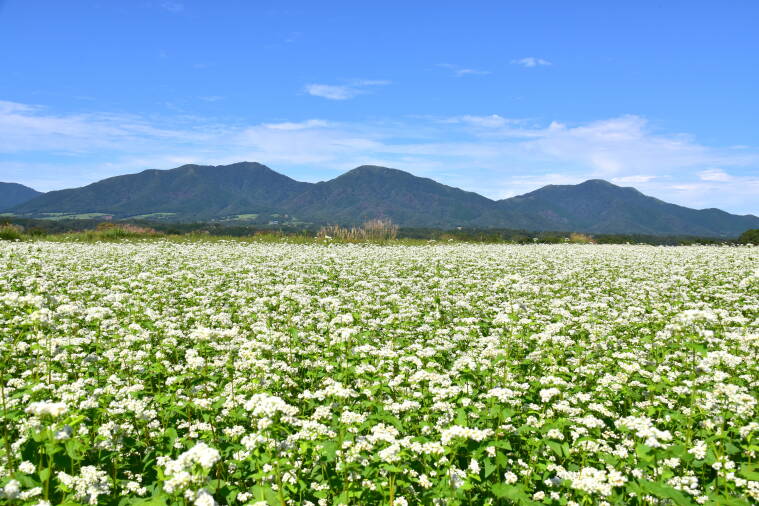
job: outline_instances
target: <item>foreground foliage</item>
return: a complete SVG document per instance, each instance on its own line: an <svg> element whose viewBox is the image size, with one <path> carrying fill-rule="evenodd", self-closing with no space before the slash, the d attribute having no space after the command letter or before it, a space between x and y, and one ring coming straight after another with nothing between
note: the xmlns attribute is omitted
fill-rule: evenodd
<svg viewBox="0 0 759 506"><path fill-rule="evenodd" d="M401 246L143 242L110 244L0 243L0 311L2 442L0 450L0 502L7 504L513 504L748 504L759 500L757 397L759 390L759 251L755 248L556 245L512 246Z"/></svg>

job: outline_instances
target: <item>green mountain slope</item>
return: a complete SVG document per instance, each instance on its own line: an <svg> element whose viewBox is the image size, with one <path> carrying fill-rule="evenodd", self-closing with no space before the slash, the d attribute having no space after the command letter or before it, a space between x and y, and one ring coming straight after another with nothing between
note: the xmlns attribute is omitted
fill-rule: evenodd
<svg viewBox="0 0 759 506"><path fill-rule="evenodd" d="M13 207L24 203L42 194L42 193L31 188L17 183L10 183L0 182L0 212L3 212Z"/></svg>
<svg viewBox="0 0 759 506"><path fill-rule="evenodd" d="M140 173L113 177L79 188L50 192L15 208L14 213L36 215L48 213L63 213L70 214L99 213L110 214L118 218L159 213L170 214L181 220L208 220L232 215L263 212L277 212L280 202L304 190L310 184L298 182L257 163L243 162L225 166L210 166L188 165L169 170L147 170Z"/></svg>
<svg viewBox="0 0 759 506"><path fill-rule="evenodd" d="M478 194L447 186L426 178L421 178L399 170L375 166L361 166L329 181L315 184L302 193L284 202L284 206L291 214L308 217L309 221L349 224L359 224L369 219L382 217L391 219L396 223L411 227L444 227L472 225L485 213L493 208L493 201Z"/></svg>
<svg viewBox="0 0 759 506"><path fill-rule="evenodd" d="M751 215L737 216L715 209L697 210L671 204L644 195L633 188L623 188L601 180L590 180L577 185L550 185L520 196L498 201L398 170L375 166L361 166L331 180L314 184L295 181L258 163L242 162L225 166L186 165L172 170L148 170L140 173L109 178L84 187L46 193L12 208L13 213L24 216L105 214L120 218L155 216L176 221L205 221L234 219L241 216L264 216L263 222L287 214L287 219L316 224L358 224L373 218L389 218L401 226L447 228L466 227L637 234L736 237L746 229L759 228L759 218Z"/></svg>

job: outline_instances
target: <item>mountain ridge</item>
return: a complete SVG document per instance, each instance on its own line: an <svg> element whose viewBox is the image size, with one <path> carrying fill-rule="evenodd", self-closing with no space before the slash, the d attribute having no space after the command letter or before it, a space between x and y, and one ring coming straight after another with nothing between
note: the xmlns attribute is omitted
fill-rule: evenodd
<svg viewBox="0 0 759 506"><path fill-rule="evenodd" d="M550 185L507 199L495 200L400 170L373 165L360 166L327 181L311 183L297 181L256 162L239 162L234 164L214 166L190 164L167 170L150 169L138 173L115 176L82 187L48 192L12 207L12 213L27 217L94 215L124 219L148 218L181 221L242 221L255 223L328 224L352 225L374 218L389 218L403 227L450 228L459 226L485 228L516 228L535 231L571 231L591 233L630 233L660 235L690 235L714 237L733 237L750 228L759 228L759 218L752 215L733 215L717 209L690 209L647 196L632 187L621 187L604 180L593 179L574 185Z"/></svg>
<svg viewBox="0 0 759 506"><path fill-rule="evenodd" d="M24 203L42 194L43 193L29 187L18 183L8 182L0 182L0 212L3 212L16 206Z"/></svg>

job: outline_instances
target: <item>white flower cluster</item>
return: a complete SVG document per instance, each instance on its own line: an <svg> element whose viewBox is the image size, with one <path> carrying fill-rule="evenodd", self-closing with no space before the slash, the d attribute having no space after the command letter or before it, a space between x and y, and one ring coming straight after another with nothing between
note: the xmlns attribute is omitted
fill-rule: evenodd
<svg viewBox="0 0 759 506"><path fill-rule="evenodd" d="M77 500L83 501L91 505L98 504L98 497L102 495L106 495L110 492L111 486L108 474L104 471L100 470L93 466L82 466L79 476L71 476L64 472L59 472L57 476L61 483L65 486L73 490Z"/></svg>
<svg viewBox="0 0 759 506"><path fill-rule="evenodd" d="M244 408L254 416L259 417L265 416L272 419L277 413L281 413L287 416L294 416L299 411L295 407L290 405L279 397L270 395L264 393L255 394L244 404Z"/></svg>
<svg viewBox="0 0 759 506"><path fill-rule="evenodd" d="M33 402L26 408L25 412L39 417L41 416L48 415L52 417L58 417L64 414L69 410L66 404L62 402L41 401L39 402Z"/></svg>
<svg viewBox="0 0 759 506"><path fill-rule="evenodd" d="M628 416L615 422L617 427L627 429L634 432L637 437L644 439L644 444L653 447L665 447L662 441L667 442L672 440L672 434L668 431L662 431L657 429L649 418L645 417Z"/></svg>
<svg viewBox="0 0 759 506"><path fill-rule="evenodd" d="M461 426L457 425L453 425L441 431L441 441L442 445L446 446L456 439L464 439L477 441L481 441L493 435L494 431L491 429L479 429Z"/></svg>
<svg viewBox="0 0 759 506"><path fill-rule="evenodd" d="M169 493L180 492L195 484L203 482L206 474L220 458L220 453L215 449L200 441L192 448L179 455L177 459L173 460L165 458L158 461L164 468L164 473L167 478L163 485L164 489ZM197 466L201 467L201 472L198 472Z"/></svg>
<svg viewBox="0 0 759 506"><path fill-rule="evenodd" d="M569 480L571 483L571 487L589 494L597 494L604 497L611 495L613 487L623 486L628 480L618 471L612 470L608 472L602 469L598 469L591 467L585 467L575 472L562 469L557 469L557 476L563 480Z"/></svg>

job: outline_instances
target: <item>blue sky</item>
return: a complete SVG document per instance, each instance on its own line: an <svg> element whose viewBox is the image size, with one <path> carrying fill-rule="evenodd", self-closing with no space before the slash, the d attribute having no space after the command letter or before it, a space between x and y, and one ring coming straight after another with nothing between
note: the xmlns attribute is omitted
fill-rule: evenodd
<svg viewBox="0 0 759 506"><path fill-rule="evenodd" d="M367 162L394 167L498 199L523 193L546 184L576 183L589 178L604 178L677 204L759 214L759 1L515 2L320 2L109 0L0 0L0 180L22 182L43 191L81 185L109 176L152 168L167 169L186 163L220 164L243 160L258 161L299 180L325 180Z"/></svg>

